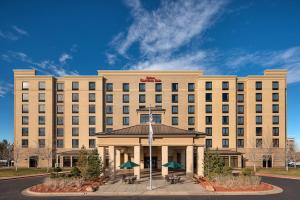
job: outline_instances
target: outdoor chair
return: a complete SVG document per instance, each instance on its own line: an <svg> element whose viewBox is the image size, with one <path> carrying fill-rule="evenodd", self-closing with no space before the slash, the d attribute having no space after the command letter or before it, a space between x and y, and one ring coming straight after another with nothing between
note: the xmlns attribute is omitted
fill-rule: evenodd
<svg viewBox="0 0 300 200"><path fill-rule="evenodd" d="M126 183L127 182L126 175L124 173L122 176L122 183Z"/></svg>
<svg viewBox="0 0 300 200"><path fill-rule="evenodd" d="M165 180L168 184L170 181L169 175L167 175L165 176Z"/></svg>

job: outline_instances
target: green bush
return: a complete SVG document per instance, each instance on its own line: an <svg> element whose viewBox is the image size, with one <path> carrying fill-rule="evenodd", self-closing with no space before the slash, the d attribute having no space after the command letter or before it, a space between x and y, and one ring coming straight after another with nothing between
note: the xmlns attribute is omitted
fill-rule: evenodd
<svg viewBox="0 0 300 200"><path fill-rule="evenodd" d="M232 173L232 168L228 166L224 166L223 169L223 174L226 175L231 175Z"/></svg>
<svg viewBox="0 0 300 200"><path fill-rule="evenodd" d="M79 177L81 173L78 167L74 166L76 167L73 167L70 173L71 177Z"/></svg>
<svg viewBox="0 0 300 200"><path fill-rule="evenodd" d="M247 176L249 176L254 175L254 171L252 169L248 168L244 168L243 170L242 168L242 175Z"/></svg>
<svg viewBox="0 0 300 200"><path fill-rule="evenodd" d="M52 170L55 172L61 172L63 170L59 167L56 167Z"/></svg>
<svg viewBox="0 0 300 200"><path fill-rule="evenodd" d="M216 176L216 175L221 174L224 172L224 162L222 157L216 152L207 151L205 152L204 163L204 172L205 176L206 176L210 179L211 179Z"/></svg>

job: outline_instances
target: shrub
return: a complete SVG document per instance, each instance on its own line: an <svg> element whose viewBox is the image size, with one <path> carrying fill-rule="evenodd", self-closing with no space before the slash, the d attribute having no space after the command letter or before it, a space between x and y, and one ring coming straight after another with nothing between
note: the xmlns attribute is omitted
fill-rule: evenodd
<svg viewBox="0 0 300 200"><path fill-rule="evenodd" d="M79 177L81 172L80 172L79 168L75 166L76 167L73 167L70 173L71 177Z"/></svg>
<svg viewBox="0 0 300 200"><path fill-rule="evenodd" d="M243 170L242 168L242 175L247 176L254 175L254 171L252 169L248 168L244 168Z"/></svg>
<svg viewBox="0 0 300 200"><path fill-rule="evenodd" d="M221 175L217 175L214 179L217 184L223 187L228 188L236 188L249 187L253 187L259 185L261 182L261 178L257 176L243 176Z"/></svg>
<svg viewBox="0 0 300 200"><path fill-rule="evenodd" d="M232 168L228 166L224 166L223 169L223 175L231 175L232 173Z"/></svg>
<svg viewBox="0 0 300 200"><path fill-rule="evenodd" d="M87 179L94 179L99 177L102 172L102 163L99 157L99 155L97 149L94 149L89 155L87 165L88 163L87 172Z"/></svg>
<svg viewBox="0 0 300 200"><path fill-rule="evenodd" d="M61 172L63 170L59 167L56 167L52 170L55 172Z"/></svg>
<svg viewBox="0 0 300 200"><path fill-rule="evenodd" d="M206 176L210 179L211 179L217 175L223 173L224 169L224 162L222 156L221 158L217 152L213 152L207 151L206 153L205 151L204 164L204 170L205 176Z"/></svg>
<svg viewBox="0 0 300 200"><path fill-rule="evenodd" d="M87 171L88 165L87 161L88 153L84 146L82 146L81 150L79 152L79 156L78 160L77 165L78 168L81 173L82 178L83 177L87 177Z"/></svg>

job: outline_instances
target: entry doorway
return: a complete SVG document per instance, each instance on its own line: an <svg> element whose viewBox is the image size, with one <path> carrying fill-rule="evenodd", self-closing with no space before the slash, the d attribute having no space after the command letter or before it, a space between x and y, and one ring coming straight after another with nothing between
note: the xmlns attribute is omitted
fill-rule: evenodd
<svg viewBox="0 0 300 200"><path fill-rule="evenodd" d="M38 156L30 156L29 159L29 167L32 168L37 168L38 166Z"/></svg>
<svg viewBox="0 0 300 200"><path fill-rule="evenodd" d="M262 164L263 168L272 168L272 156L270 155L264 155L263 158L263 163Z"/></svg>
<svg viewBox="0 0 300 200"><path fill-rule="evenodd" d="M145 157L144 160L144 168L148 168L149 170L150 166L150 157ZM152 157L152 169L157 169L158 165L157 167L157 157Z"/></svg>

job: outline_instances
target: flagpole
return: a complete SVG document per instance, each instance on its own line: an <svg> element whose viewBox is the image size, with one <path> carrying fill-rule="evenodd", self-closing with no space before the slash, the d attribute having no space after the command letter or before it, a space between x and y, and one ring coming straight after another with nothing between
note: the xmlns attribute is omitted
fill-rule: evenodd
<svg viewBox="0 0 300 200"><path fill-rule="evenodd" d="M150 138L149 141L149 147L150 163L150 171L149 175L150 173L149 186L149 190L152 190L152 138ZM150 118L151 110L151 106L150 104L149 111L149 133L150 135L150 130L151 122Z"/></svg>

